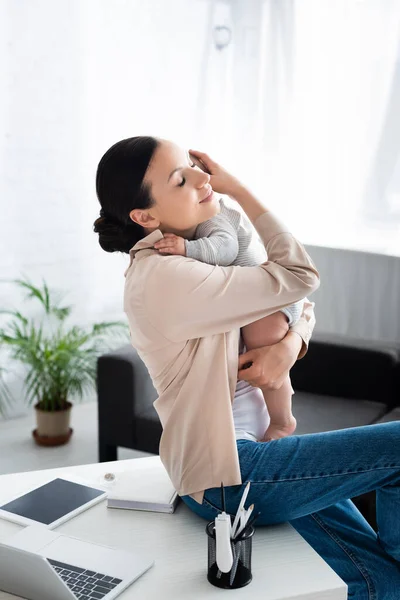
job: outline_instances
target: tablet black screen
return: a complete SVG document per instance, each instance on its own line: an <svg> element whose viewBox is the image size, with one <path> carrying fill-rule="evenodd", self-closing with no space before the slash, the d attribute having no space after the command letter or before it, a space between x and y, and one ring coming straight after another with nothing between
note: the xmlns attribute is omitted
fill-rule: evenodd
<svg viewBox="0 0 400 600"><path fill-rule="evenodd" d="M103 491L83 485L58 478L0 507L2 510L34 520L43 524L48 525L85 504L104 493Z"/></svg>

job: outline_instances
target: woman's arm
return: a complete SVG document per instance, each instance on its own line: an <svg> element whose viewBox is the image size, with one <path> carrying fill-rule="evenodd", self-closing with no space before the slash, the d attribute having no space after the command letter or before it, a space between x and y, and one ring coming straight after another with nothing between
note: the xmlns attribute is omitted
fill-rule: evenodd
<svg viewBox="0 0 400 600"><path fill-rule="evenodd" d="M305 297L317 289L319 285L318 272L302 245L288 232L277 233L278 226L271 213L262 216L263 222L264 240L272 230L272 238L265 244L270 260L261 266L247 267L234 266L224 267L210 265L181 256L163 256L155 255L146 259L146 271L142 273L145 284L145 294L143 308L151 324L170 341L177 342L231 331L263 318ZM133 278L125 285L136 287L137 281Z"/></svg>
<svg viewBox="0 0 400 600"><path fill-rule="evenodd" d="M148 272L143 273L145 280L145 310L150 323L170 341L178 342L231 331L267 316L303 298L317 289L319 285L318 271L303 246L272 213L266 210L257 199L229 174L205 155L199 155L212 174L211 183L218 193L226 193L237 199L253 222L265 246L269 260L260 266L250 267L231 266L225 267L210 265L180 256L153 256L148 262Z"/></svg>

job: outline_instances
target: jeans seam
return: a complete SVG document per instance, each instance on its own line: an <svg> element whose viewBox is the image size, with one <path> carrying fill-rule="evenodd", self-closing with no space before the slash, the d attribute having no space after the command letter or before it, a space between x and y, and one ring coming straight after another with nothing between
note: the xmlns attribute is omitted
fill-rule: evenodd
<svg viewBox="0 0 400 600"><path fill-rule="evenodd" d="M207 505L208 507L213 509L219 511L219 509L208 501L204 496L203 499L203 504Z"/></svg>
<svg viewBox="0 0 400 600"><path fill-rule="evenodd" d="M251 479L251 476L247 477L247 480L251 481L252 484L275 483L279 483L287 481L299 481L309 479L315 479L331 477L340 477L346 475L354 475L367 473L373 471L391 469L400 469L400 466L394 465L395 466L377 467L363 470L351 471L346 471L342 473L337 473L320 475L310 476L303 476L295 478L276 479L270 480L258 480L256 481Z"/></svg>
<svg viewBox="0 0 400 600"><path fill-rule="evenodd" d="M218 513L222 512L220 508L216 506L215 506L204 497L203 498L203 505L208 505L208 507L218 512ZM234 515L233 515L227 511L226 510L226 514L233 516L236 516Z"/></svg>
<svg viewBox="0 0 400 600"><path fill-rule="evenodd" d="M315 520L319 527L325 531L333 540L347 555L361 574L365 580L368 587L368 592L369 600L376 600L376 589L370 577L368 570L364 567L363 563L359 561L357 556L349 549L323 521L317 513L313 513L309 515Z"/></svg>

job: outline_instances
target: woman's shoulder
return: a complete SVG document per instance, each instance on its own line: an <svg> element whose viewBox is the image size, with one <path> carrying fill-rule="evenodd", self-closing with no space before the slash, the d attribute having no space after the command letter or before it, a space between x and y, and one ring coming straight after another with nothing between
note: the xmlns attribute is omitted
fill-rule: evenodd
<svg viewBox="0 0 400 600"><path fill-rule="evenodd" d="M173 292L179 293L179 283L183 282L192 270L200 268L204 264L191 258L178 255L163 256L157 253L152 253L145 257L138 259L134 259L126 273L125 288L125 297L131 293L145 295L150 291L157 295L162 301L162 294L168 289L169 294Z"/></svg>

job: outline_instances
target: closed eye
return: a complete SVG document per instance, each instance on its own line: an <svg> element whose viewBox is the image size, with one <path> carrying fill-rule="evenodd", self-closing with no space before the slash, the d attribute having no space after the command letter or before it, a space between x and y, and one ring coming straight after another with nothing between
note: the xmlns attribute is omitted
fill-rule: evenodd
<svg viewBox="0 0 400 600"><path fill-rule="evenodd" d="M179 185L178 183L178 187L182 187L184 186L186 182L186 178L184 177L182 177L182 181ZM198 168L196 164L192 162L192 164L188 165L192 168Z"/></svg>

